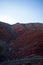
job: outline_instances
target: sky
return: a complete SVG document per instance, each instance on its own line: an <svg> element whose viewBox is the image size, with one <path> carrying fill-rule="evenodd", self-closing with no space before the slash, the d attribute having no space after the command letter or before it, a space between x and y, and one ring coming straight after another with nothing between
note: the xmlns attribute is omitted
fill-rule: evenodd
<svg viewBox="0 0 43 65"><path fill-rule="evenodd" d="M43 23L43 0L0 0L0 21L5 22L10 24L21 23L40 23L38 22Z"/></svg>

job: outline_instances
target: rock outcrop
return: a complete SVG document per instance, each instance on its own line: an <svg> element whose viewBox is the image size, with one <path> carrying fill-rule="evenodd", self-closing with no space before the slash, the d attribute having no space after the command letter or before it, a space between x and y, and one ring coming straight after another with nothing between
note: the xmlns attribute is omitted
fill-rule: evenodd
<svg viewBox="0 0 43 65"><path fill-rule="evenodd" d="M16 32L12 30L11 25L10 25L6 23L0 22L0 62L5 60L9 60L9 56L10 48L10 41L14 39L15 40L17 36L18 36Z"/></svg>
<svg viewBox="0 0 43 65"><path fill-rule="evenodd" d="M31 55L39 55L43 56L43 51L42 53L43 47L43 24L39 23L35 23L25 24L20 24L18 23L14 25L13 24L12 29L18 33L19 34L19 38L18 36L17 39L14 41L13 39L13 45L14 43L13 47L13 49L14 47L16 52L13 52L13 54L16 54L14 55L20 58L25 57L27 57Z"/></svg>
<svg viewBox="0 0 43 65"><path fill-rule="evenodd" d="M38 56L43 57L43 24L39 23L35 23L23 24L18 23L13 25L8 24L6 23L0 22L0 62L4 60L11 60L25 58L29 58L33 56ZM35 65L34 63L33 65ZM43 61L43 60L42 59L42 61ZM41 63L41 62L40 61L40 63Z"/></svg>

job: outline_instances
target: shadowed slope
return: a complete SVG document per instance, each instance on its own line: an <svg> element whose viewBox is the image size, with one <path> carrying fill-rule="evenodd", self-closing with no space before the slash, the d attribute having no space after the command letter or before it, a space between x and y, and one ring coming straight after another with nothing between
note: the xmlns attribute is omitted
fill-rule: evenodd
<svg viewBox="0 0 43 65"><path fill-rule="evenodd" d="M12 39L16 39L17 35L17 33L11 29L11 25L10 25L6 23L0 22L0 40L2 37L4 41L4 39L8 40Z"/></svg>
<svg viewBox="0 0 43 65"><path fill-rule="evenodd" d="M15 40L17 36L18 36L16 32L11 29L11 25L10 25L6 23L0 22L0 62L8 60L10 58L8 58L10 54L9 55L10 49L10 41L14 39Z"/></svg>

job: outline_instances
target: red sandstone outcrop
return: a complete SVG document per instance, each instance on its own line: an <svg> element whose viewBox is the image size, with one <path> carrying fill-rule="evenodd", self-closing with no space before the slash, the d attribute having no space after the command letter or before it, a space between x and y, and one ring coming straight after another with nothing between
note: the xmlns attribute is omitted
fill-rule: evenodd
<svg viewBox="0 0 43 65"><path fill-rule="evenodd" d="M11 25L4 23L0 22L0 40L7 41L6 45L8 43L10 43L8 49L9 50L8 55L10 57L7 57L11 59L20 58L25 58L33 56L42 56L43 58L43 24L39 23L32 23L26 24L22 24L16 23L18 24ZM42 61L43 61L43 59L41 62L40 60L40 63L35 63L38 64L36 65L41 64ZM7 48L5 47L4 47L5 49ZM1 42L0 44L1 46ZM4 52L6 52L5 50ZM34 63L33 65L35 65ZM3 44L3 43L2 42L2 44ZM0 55L0 57L1 57L1 56Z"/></svg>
<svg viewBox="0 0 43 65"><path fill-rule="evenodd" d="M18 38L14 41L15 40L12 41L13 43L12 47L16 49L12 52L15 56L16 56L20 58L25 57L27 57L31 55L41 55L42 57L43 53L42 51L43 49L43 24L33 23L29 24L17 24L12 26L13 31L14 29L19 35L21 31L22 34L18 36L20 37L16 37ZM24 32L22 32L23 30L24 28Z"/></svg>

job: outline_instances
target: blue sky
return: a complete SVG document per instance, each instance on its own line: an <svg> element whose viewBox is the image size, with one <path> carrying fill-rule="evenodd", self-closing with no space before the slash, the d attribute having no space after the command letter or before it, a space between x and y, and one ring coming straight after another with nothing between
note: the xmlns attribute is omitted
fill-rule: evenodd
<svg viewBox="0 0 43 65"><path fill-rule="evenodd" d="M1 21L12 24L19 22L22 23L33 23L38 22L43 23L43 0L0 0L0 21Z"/></svg>

